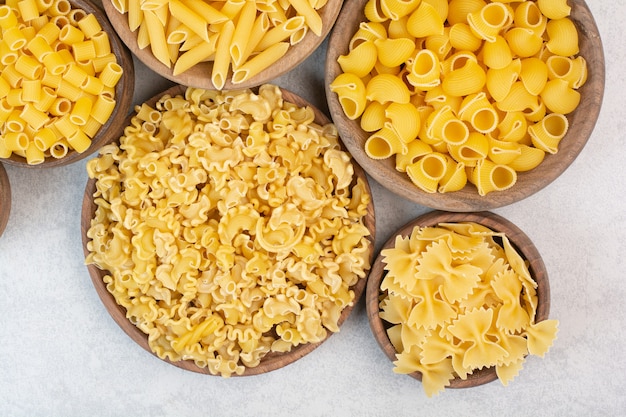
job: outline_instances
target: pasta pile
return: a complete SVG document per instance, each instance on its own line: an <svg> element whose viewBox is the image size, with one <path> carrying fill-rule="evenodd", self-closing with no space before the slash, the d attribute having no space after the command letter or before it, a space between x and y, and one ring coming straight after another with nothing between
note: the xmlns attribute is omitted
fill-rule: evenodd
<svg viewBox="0 0 626 417"><path fill-rule="evenodd" d="M244 373L246 367L256 367L268 352L286 352L301 344L320 342L331 332L339 331L338 322L342 310L354 302L352 286L365 277L372 248L364 219L370 199L367 184L356 176L348 154L340 149L334 125L316 125L311 107L300 108L283 100L280 88L264 84L256 95L249 90L225 92L188 88L183 96L163 96L154 107L142 104L118 143L107 145L86 165L90 177L96 179L95 203L97 207L87 235L90 239L86 261L109 273L103 280L119 305L126 309L128 319L148 335L149 345L157 356L174 361L190 359L213 374L225 376Z"/></svg>
<svg viewBox="0 0 626 417"><path fill-rule="evenodd" d="M113 5L122 14L128 13L128 23L131 31L137 31L137 41L140 49L150 46L153 56L173 71L173 75L181 74L200 62L213 61L211 80L216 89L223 89L232 67L232 83L237 84L247 81L271 65L284 55L290 46L299 43L310 30L319 37L322 32L322 19L318 11L327 4L327 0L224 0L214 1L192 0L114 0Z"/></svg>
<svg viewBox="0 0 626 417"><path fill-rule="evenodd" d="M33 165L42 163L46 157L62 158L71 150L81 153L85 151L102 125L106 123L115 108L115 87L124 72L112 50L107 33L103 31L95 15L86 13L83 9L73 8L67 0L49 0L45 1L21 0L0 5L0 26L2 33L0 39L0 158L8 158L13 154L24 157L27 163Z"/></svg>
<svg viewBox="0 0 626 417"><path fill-rule="evenodd" d="M522 368L524 358L529 354L544 356L556 337L558 320L535 321L537 302L536 283L531 276L524 261L503 233L497 233L479 224L468 222L464 223L444 223L431 227L415 227L409 237L397 236L394 247L381 251L387 272L381 284L381 290L385 294L380 303L380 317L392 325L387 332L390 340L397 352L394 371L398 373L421 372L424 390L429 397L438 393L455 377L465 379L476 370L495 366L498 377L505 386L515 377Z"/></svg>
<svg viewBox="0 0 626 417"><path fill-rule="evenodd" d="M543 161L546 153L555 154L569 127L566 115L576 109L580 101L579 89L587 80L587 63L579 53L577 28L569 17L570 9L565 0L512 1L466 0L369 0L365 6L366 21L362 22L350 41L348 53L337 58L342 71L329 86L337 95L345 115L352 120L360 119L360 127L370 135L363 146L371 159L383 159L395 156L395 169L405 173L418 188L429 193L459 191L471 182L481 196L511 188L517 182L517 173L532 170Z"/></svg>

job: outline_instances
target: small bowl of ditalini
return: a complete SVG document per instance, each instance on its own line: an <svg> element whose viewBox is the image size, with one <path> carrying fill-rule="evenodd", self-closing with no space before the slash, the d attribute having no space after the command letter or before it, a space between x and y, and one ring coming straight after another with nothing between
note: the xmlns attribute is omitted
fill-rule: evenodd
<svg viewBox="0 0 626 417"><path fill-rule="evenodd" d="M546 187L568 168L587 143L598 117L604 92L605 66L602 44L594 18L584 0L572 0L504 2L484 0L354 0L343 8L329 41L326 66L326 92L331 115L350 152L368 173L390 191L424 206L442 210L463 212L487 210L517 202Z"/></svg>
<svg viewBox="0 0 626 417"><path fill-rule="evenodd" d="M47 168L69 164L84 158L112 139L110 132L119 130L130 109L134 86L134 70L131 56L102 11L88 0L50 0L39 2L7 2L0 5L1 44L5 46L1 54L0 79L0 160L9 164L31 167Z"/></svg>
<svg viewBox="0 0 626 417"><path fill-rule="evenodd" d="M137 107L118 141L102 148L98 157L87 162L88 180L83 201L82 230L86 262L94 286L110 315L133 340L157 357L176 366L199 373L224 376L253 375L278 369L311 352L340 328L363 293L373 254L375 231L374 208L366 175L342 147L335 128L320 111L289 91L267 84L253 90L218 91L176 86Z"/></svg>
<svg viewBox="0 0 626 417"><path fill-rule="evenodd" d="M122 39L135 55L147 66L164 77L179 84L206 89L233 89L254 87L268 82L296 67L316 50L330 31L343 4L343 0L298 0L259 2L242 0L214 1L170 1L104 0L103 5L106 13Z"/></svg>
<svg viewBox="0 0 626 417"><path fill-rule="evenodd" d="M9 179L5 170L2 164L0 164L0 236L3 233L8 222L10 212L11 208L11 191Z"/></svg>
<svg viewBox="0 0 626 417"><path fill-rule="evenodd" d="M468 388L499 380L505 387L518 377L529 355L544 357L555 340L559 321L548 318L550 306L550 292L547 271L540 255L530 239L513 223L491 212L475 212L467 213L434 211L416 218L395 232L383 246L372 267L366 290L366 308L372 332L383 352L393 364L392 372L408 375L421 381L425 394L430 397L450 388Z"/></svg>

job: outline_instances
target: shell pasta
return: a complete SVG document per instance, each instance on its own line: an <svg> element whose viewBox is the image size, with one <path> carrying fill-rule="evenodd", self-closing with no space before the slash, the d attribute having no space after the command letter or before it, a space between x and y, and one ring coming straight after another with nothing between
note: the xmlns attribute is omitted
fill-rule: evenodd
<svg viewBox="0 0 626 417"><path fill-rule="evenodd" d="M0 66L0 146L3 150L1 157L6 158L16 155L25 158L27 163L33 165L43 163L46 157L61 158L71 150L81 153L87 150L100 127L107 122L115 106L115 87L123 75L123 70L112 51L108 36L103 30L95 16L78 9L72 9L70 3L62 0L45 2L18 2L16 7L9 6L14 2L0 5L0 26L2 30L0 44L7 45L14 55L7 54ZM18 139L10 133L20 133ZM68 17L64 21L58 17Z"/></svg>
<svg viewBox="0 0 626 417"><path fill-rule="evenodd" d="M556 154L560 140L567 140L567 115L577 109L581 100L580 89L587 80L587 61L579 55L578 33L575 23L569 16L571 9L565 0L529 0L513 1L491 0L369 0L364 7L365 19L349 41L347 52L337 58L341 72L330 85L330 91L336 95L345 115L358 123L369 136L364 142L365 154L374 159L394 158L397 170L405 173L424 193L450 192L474 186L480 195L515 187L518 173L538 167L546 153ZM410 154L415 140L430 147L430 153ZM412 106L413 110L403 109L403 118L386 110L392 105Z"/></svg>
<svg viewBox="0 0 626 417"><path fill-rule="evenodd" d="M163 95L153 106L139 105L119 142L102 147L99 156L86 163L89 177L95 179L95 213L86 236L90 239L86 261L105 271L104 283L131 322L148 335L148 343L156 356L173 361L191 360L214 375L240 375L248 368L257 367L269 352L286 352L299 345L324 341L330 332L338 332L341 312L355 301L354 285L365 279L373 249L365 219L371 199L367 185L356 173L348 154L341 150L334 125L317 125L312 109L286 102L279 87L263 84L256 93L248 90L222 92L189 88L177 96Z"/></svg>

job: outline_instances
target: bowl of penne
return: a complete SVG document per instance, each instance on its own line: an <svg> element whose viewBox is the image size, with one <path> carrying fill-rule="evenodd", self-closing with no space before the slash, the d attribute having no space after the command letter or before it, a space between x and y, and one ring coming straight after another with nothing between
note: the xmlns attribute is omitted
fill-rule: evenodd
<svg viewBox="0 0 626 417"><path fill-rule="evenodd" d="M84 158L112 139L111 132L118 131L130 109L134 87L134 69L131 55L119 38L103 12L91 2L83 0L52 0L42 9L34 6L36 2L25 2L14 8L4 3L0 6L0 24L3 29L2 41L9 46L2 54L2 68L0 72L0 86L3 98L0 102L0 159L6 163L30 167L53 167L68 164Z"/></svg>
<svg viewBox="0 0 626 417"><path fill-rule="evenodd" d="M442 210L464 212L488 210L517 202L543 189L566 170L588 142L598 117L604 92L605 64L601 39L592 14L583 0L544 2L449 1L439 2L380 0L356 0L346 4L338 18L328 44L325 85L330 112L348 150L367 172L387 189L421 205Z"/></svg>
<svg viewBox="0 0 626 417"><path fill-rule="evenodd" d="M0 236L2 235L8 222L9 217L11 208L11 191L9 179L7 175L6 171L2 164L0 164Z"/></svg>
<svg viewBox="0 0 626 417"><path fill-rule="evenodd" d="M131 0L125 1L105 0L102 5L121 38L131 50L145 65L166 78L179 84L206 89L241 89L261 85L293 69L308 57L322 42L332 27L343 4L343 0L294 0L273 2L253 2L242 0L214 1L186 0L168 2Z"/></svg>
<svg viewBox="0 0 626 417"><path fill-rule="evenodd" d="M254 375L278 369L306 355L337 332L364 291L373 253L375 230L374 208L366 175L343 148L329 119L299 96L267 83L253 90L218 91L176 86L138 106L119 133L119 140L100 149L99 156L87 162L88 181L85 190L81 221L84 251L91 280L106 309L121 328L146 351L175 366L198 373L223 376Z"/></svg>
<svg viewBox="0 0 626 417"><path fill-rule="evenodd" d="M383 246L372 267L366 290L366 308L372 333L385 354L393 363L393 372L408 375L421 381L427 397L435 395L447 388L468 388L498 380L506 386L517 376L529 354L544 357L556 338L559 321L549 319L550 293L547 271L540 255L530 239L513 223L491 212L473 212L469 213L434 211L420 216L399 229Z"/></svg>

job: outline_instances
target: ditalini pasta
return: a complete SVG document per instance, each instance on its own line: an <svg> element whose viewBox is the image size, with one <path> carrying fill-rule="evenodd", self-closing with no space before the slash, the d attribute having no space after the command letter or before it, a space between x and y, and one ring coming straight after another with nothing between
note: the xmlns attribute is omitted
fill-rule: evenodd
<svg viewBox="0 0 626 417"><path fill-rule="evenodd" d="M579 89L587 80L587 62L579 53L578 34L566 0L524 0L520 1L484 0L371 0L366 2L364 12L366 19L350 39L347 53L337 58L342 72L330 85L347 117L358 122L370 136L365 142L365 153L375 159L394 158L397 170L406 173L416 186L427 192L452 192L472 183L481 195L514 187L518 173L535 168L542 162L546 153L555 153L568 128L567 115L577 108L581 99ZM435 167L435 161L442 174L436 182L423 166ZM403 117L398 117L397 109L386 111L393 104L403 105ZM427 145L431 152L424 152L421 144ZM418 162L428 156L427 164Z"/></svg>
<svg viewBox="0 0 626 417"><path fill-rule="evenodd" d="M524 261L513 247L504 233L496 233L481 225L471 223L442 223L435 226L415 227L408 237L397 236L394 247L381 251L386 272L381 285L380 317L389 324L388 337L397 351L394 372L403 374L419 371L422 375L423 388L429 397L438 394L455 378L465 379L477 369L493 367L503 385L508 385L522 368L525 357L530 354L544 357L556 338L559 321L552 319L536 322L537 286Z"/></svg>
<svg viewBox="0 0 626 417"><path fill-rule="evenodd" d="M172 69L174 76L183 73L201 62L214 62L211 78L216 89L223 89L229 73L233 73L232 84L243 83L275 63L290 47L300 42L308 31L320 36L323 29L321 11L327 1L305 0L275 0L269 1L225 0L176 0L172 1L127 0L112 2L118 13L126 14L130 30L138 32L138 44L141 49L149 48L156 59L167 67Z"/></svg>
<svg viewBox="0 0 626 417"><path fill-rule="evenodd" d="M7 158L14 154L25 158L28 164L40 164L48 157L61 158L71 150L81 153L87 149L101 126L107 122L115 106L115 87L124 73L111 49L109 38L93 14L88 14L80 9L72 9L69 2L62 0L53 0L45 2L25 1L0 4L0 45L5 45L9 50L0 64L0 148L5 150L0 157Z"/></svg>
<svg viewBox="0 0 626 417"><path fill-rule="evenodd" d="M339 331L338 322L341 312L355 301L352 287L367 274L371 250L370 233L364 222L371 198L366 184L356 176L349 155L340 149L335 126L315 124L313 111L284 101L279 87L264 84L256 94L250 91L213 91L188 88L182 96L164 96L152 107L145 104L138 106L119 143L103 146L98 157L87 162L88 175L96 180L95 214L87 234L89 238L87 262L106 271L105 284L132 323L148 335L148 343L156 355L173 361L190 360L214 373L227 377L258 365L268 352L286 352L298 345L323 341L329 333Z"/></svg>

